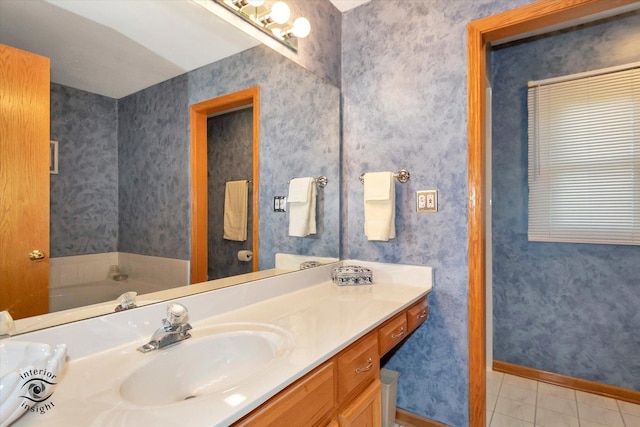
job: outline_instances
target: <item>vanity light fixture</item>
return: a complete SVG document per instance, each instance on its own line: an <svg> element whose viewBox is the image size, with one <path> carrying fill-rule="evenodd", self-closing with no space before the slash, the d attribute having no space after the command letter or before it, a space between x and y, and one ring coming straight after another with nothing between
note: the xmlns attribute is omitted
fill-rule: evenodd
<svg viewBox="0 0 640 427"><path fill-rule="evenodd" d="M309 20L303 17L298 17L291 23L291 12L289 7L285 2L281 1L271 2L263 0L211 0L222 5L227 9L235 13L253 25L282 43L294 51L298 51L297 39L304 38L310 34L311 28Z"/></svg>
<svg viewBox="0 0 640 427"><path fill-rule="evenodd" d="M281 1L277 1L272 7L271 12L267 15L270 20L279 24L287 24L291 15L289 6L285 3Z"/></svg>

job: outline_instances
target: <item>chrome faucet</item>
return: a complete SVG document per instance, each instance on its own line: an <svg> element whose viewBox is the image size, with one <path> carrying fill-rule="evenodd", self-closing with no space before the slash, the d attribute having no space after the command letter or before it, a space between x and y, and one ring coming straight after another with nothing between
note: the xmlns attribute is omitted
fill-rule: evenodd
<svg viewBox="0 0 640 427"><path fill-rule="evenodd" d="M163 326L154 333L150 341L146 344L136 349L144 353L154 350L160 349L177 343L192 337L188 331L193 328L188 322L188 312L186 307L178 303L173 302L168 304L167 309L167 316L163 321Z"/></svg>

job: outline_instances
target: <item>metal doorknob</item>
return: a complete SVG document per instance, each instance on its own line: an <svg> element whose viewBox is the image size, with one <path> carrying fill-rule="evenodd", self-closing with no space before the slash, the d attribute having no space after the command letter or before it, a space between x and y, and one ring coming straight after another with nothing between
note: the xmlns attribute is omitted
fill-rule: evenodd
<svg viewBox="0 0 640 427"><path fill-rule="evenodd" d="M38 250L34 250L29 253L29 259L33 261L40 260L45 258L45 254L42 251Z"/></svg>

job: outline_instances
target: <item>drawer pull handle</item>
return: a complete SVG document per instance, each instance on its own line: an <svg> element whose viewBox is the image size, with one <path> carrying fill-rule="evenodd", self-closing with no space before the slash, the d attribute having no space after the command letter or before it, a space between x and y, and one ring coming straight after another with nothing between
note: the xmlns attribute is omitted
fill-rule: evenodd
<svg viewBox="0 0 640 427"><path fill-rule="evenodd" d="M357 374L371 370L373 366L373 362L371 357L369 357L367 362L368 362L367 366L366 366L362 368L359 367L355 369L355 373Z"/></svg>
<svg viewBox="0 0 640 427"><path fill-rule="evenodd" d="M405 332L404 327L401 327L399 333L395 334L392 334L391 337L393 339L399 338L404 336Z"/></svg>
<svg viewBox="0 0 640 427"><path fill-rule="evenodd" d="M422 311L422 313L416 316L418 320L419 319L422 319L426 317L427 317L427 313L426 309Z"/></svg>

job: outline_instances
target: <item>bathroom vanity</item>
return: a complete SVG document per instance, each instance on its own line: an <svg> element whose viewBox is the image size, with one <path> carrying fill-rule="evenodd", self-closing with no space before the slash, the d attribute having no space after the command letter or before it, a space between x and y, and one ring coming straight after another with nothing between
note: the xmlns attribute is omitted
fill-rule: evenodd
<svg viewBox="0 0 640 427"><path fill-rule="evenodd" d="M143 353L135 349L148 341L165 316L166 302L25 334L7 339L67 345L68 361L46 411L28 413L15 422L15 426L87 425L114 426L199 426L330 425L335 426L378 425L380 418L380 358L396 346L428 318L427 296L433 285L432 268L351 261L341 263L363 265L373 270L374 285L338 286L330 281L331 269L340 264L331 264L174 300L188 307L192 338L166 348Z"/></svg>
<svg viewBox="0 0 640 427"><path fill-rule="evenodd" d="M378 425L381 418L380 358L390 351L426 320L428 316L428 299L424 297L407 309L394 316L307 375L281 392L235 425L240 426L295 426L325 425L345 427L360 425Z"/></svg>

